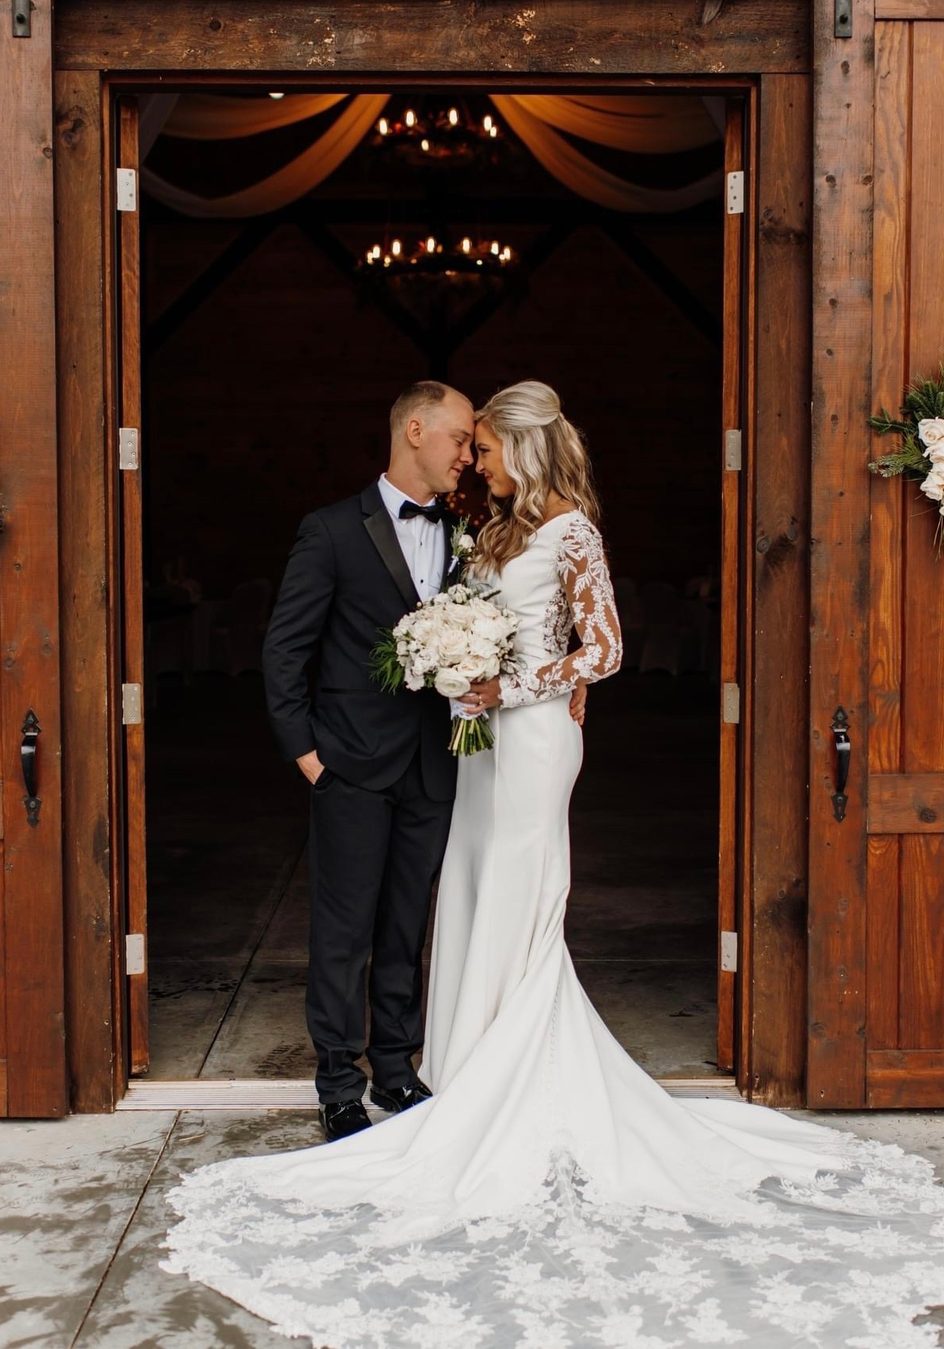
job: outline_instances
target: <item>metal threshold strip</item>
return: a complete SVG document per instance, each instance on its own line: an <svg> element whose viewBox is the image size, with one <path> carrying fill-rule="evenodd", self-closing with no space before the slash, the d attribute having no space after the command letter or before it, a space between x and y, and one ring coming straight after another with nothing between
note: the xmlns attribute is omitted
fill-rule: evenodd
<svg viewBox="0 0 944 1349"><path fill-rule="evenodd" d="M200 1080L130 1081L126 1095L117 1104L117 1110L235 1110L250 1109L317 1110L318 1100L311 1080L214 1079ZM741 1099L733 1077L718 1076L701 1078L655 1078L671 1095Z"/></svg>

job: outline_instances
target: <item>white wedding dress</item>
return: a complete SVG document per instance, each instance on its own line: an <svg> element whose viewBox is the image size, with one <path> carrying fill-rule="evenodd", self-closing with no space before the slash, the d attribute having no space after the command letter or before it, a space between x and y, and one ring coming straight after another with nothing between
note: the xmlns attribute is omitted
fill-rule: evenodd
<svg viewBox="0 0 944 1349"><path fill-rule="evenodd" d="M569 884L568 801L581 761L582 732L568 715L568 695L576 676L597 679L619 666L619 630L599 534L582 513L570 512L546 523L501 574L501 599L518 613L522 675L504 679L502 709L492 714L495 748L460 762L457 801L439 887L423 1076L435 1093L429 1101L345 1140L284 1154L219 1162L187 1175L169 1199L182 1220L169 1231L166 1268L204 1282L272 1322L279 1331L333 1349L584 1349L679 1349L682 1345L849 1346L853 1349L901 1349L937 1345L937 1330L920 1313L944 1301L944 1193L926 1159L735 1100L672 1098L639 1068L608 1032L579 984L562 935ZM585 645L566 656L573 620Z"/></svg>

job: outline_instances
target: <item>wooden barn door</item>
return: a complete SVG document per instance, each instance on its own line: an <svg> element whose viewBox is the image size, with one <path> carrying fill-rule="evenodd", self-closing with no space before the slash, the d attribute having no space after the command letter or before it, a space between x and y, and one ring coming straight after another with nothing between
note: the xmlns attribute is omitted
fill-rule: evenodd
<svg viewBox="0 0 944 1349"><path fill-rule="evenodd" d="M743 402L743 335L746 193L745 102L731 99L726 109L723 288L721 527L720 733L719 766L718 991L717 1066L722 1071L732 1071L735 1064L736 987L738 964L738 933L742 926L738 906L738 726L740 718L742 588L740 584L742 447L747 441Z"/></svg>
<svg viewBox="0 0 944 1349"><path fill-rule="evenodd" d="M124 816L125 972L127 979L127 1040L131 1073L145 1072L149 1062L147 944L147 880L146 876L143 573L142 459L145 449L142 442L139 191L139 108L136 99L121 98L117 104L115 122L114 200L117 223L117 399L118 425L112 438L118 458L114 469L120 479L120 543L121 597L119 631L121 650L121 715L123 727Z"/></svg>
<svg viewBox="0 0 944 1349"><path fill-rule="evenodd" d="M0 676L0 825L0 1114L23 1117L59 1116L68 1109L65 1052L62 865L57 427L55 384L53 142L51 5L37 3L21 11L6 5L0 25L0 366L4 386L0 403L0 639L4 656ZM69 747L78 758L82 747Z"/></svg>
<svg viewBox="0 0 944 1349"><path fill-rule="evenodd" d="M846 410L852 450L845 475L834 462L832 507L823 517L827 557L813 588L813 610L850 634L848 659L835 664L839 677L813 711L815 763L811 784L811 858L818 858L819 886L811 895L811 1012L809 1104L836 1107L944 1107L944 561L934 559L932 543L937 510L912 481L871 477L865 464L894 443L870 434L864 419L881 405L897 411L907 382L937 373L944 349L939 297L944 293L944 215L940 212L939 131L944 115L944 22L879 21L875 26L875 74L853 56L852 82L844 71L841 107L853 109L841 171L872 181L871 140L874 125L874 229L872 257L850 212L841 255L864 260L863 282L872 289L872 321L851 337L861 392ZM849 762L844 802L836 802L838 764ZM814 691L825 662L814 641ZM849 546L846 558L834 546L841 538ZM893 13L907 13L908 4L897 0ZM834 307L848 297L830 290Z"/></svg>

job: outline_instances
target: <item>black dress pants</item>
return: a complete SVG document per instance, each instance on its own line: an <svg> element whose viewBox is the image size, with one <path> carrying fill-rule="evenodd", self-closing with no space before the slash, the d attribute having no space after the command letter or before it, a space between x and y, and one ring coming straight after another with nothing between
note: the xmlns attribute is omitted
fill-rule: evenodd
<svg viewBox="0 0 944 1349"><path fill-rule="evenodd" d="M311 924L306 1013L309 1032L318 1057L316 1087L322 1103L361 1098L366 1086L365 1074L355 1065L365 1048L365 991L369 992L371 1024L367 1055L375 1082L385 1087L407 1086L416 1079L410 1056L422 1046L422 952L428 924L432 883L444 855L453 803L432 800L425 792L418 754L400 779L384 791L371 791L351 784L326 769L311 790L310 834ZM364 989L370 959L369 991Z"/></svg>

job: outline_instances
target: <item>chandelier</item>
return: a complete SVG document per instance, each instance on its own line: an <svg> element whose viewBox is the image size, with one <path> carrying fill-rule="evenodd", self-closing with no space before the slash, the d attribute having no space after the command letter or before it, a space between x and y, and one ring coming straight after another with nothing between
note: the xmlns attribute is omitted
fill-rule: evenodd
<svg viewBox="0 0 944 1349"><path fill-rule="evenodd" d="M416 106L409 106L397 115L379 117L371 142L373 146L395 151L399 156L416 165L461 164L477 158L491 162L495 160L500 138L499 124L490 112L479 118L473 115L463 101L446 106L433 104L428 100L420 99Z"/></svg>
<svg viewBox="0 0 944 1349"><path fill-rule="evenodd" d="M388 246L376 243L368 249L360 265L361 271L391 279L403 277L435 277L451 281L500 275L514 263L514 250L495 239L475 239L465 234L457 241L444 241L432 234L410 246L395 237Z"/></svg>

